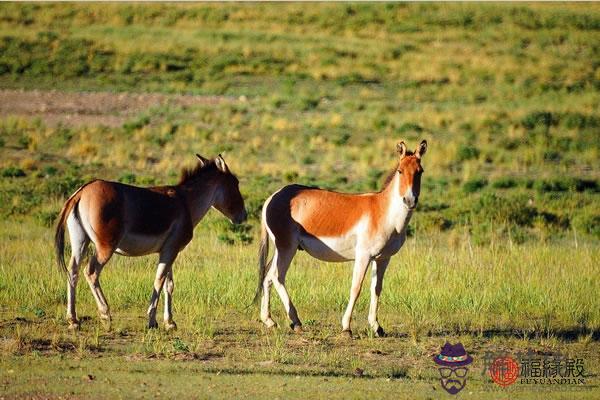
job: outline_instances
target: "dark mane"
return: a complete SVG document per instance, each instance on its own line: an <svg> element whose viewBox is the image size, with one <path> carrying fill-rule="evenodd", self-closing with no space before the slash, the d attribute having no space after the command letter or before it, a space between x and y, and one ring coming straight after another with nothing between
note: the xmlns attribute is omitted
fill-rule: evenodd
<svg viewBox="0 0 600 400"><path fill-rule="evenodd" d="M389 172L384 181L383 188L386 188L390 183L393 179L398 168L399 164L398 162L395 167Z"/></svg>
<svg viewBox="0 0 600 400"><path fill-rule="evenodd" d="M199 162L195 167L191 168L183 168L181 171L180 177L178 185L183 185L191 182L206 174L208 172L216 170L216 166L213 160L203 164L202 166Z"/></svg>

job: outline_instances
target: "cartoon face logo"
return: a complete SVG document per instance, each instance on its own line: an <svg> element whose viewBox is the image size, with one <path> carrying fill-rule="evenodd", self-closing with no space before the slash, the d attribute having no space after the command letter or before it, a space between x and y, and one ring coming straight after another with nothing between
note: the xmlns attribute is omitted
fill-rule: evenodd
<svg viewBox="0 0 600 400"><path fill-rule="evenodd" d="M467 365L471 364L473 360L471 356L467 354L462 344L458 343L453 345L447 342L441 349L441 353L433 357L434 362L439 365L440 380L442 387L449 393L454 395L461 391L465 387L468 370Z"/></svg>

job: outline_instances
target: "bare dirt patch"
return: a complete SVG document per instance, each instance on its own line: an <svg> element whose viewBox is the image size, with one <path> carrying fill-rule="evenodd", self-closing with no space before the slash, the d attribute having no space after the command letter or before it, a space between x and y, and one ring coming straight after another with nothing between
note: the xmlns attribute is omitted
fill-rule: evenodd
<svg viewBox="0 0 600 400"><path fill-rule="evenodd" d="M82 126L103 125L109 127L118 127L135 115L151 108L167 105L186 107L204 104L215 104L232 99L221 96L170 95L154 93L142 93L80 92L42 91L0 90L0 117L11 116L30 118L40 118L45 124L53 126L59 124L71 126Z"/></svg>

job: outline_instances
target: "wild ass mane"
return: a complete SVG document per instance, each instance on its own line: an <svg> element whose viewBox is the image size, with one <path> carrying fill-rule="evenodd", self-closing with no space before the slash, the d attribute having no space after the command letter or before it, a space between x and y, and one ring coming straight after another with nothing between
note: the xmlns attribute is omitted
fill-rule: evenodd
<svg viewBox="0 0 600 400"><path fill-rule="evenodd" d="M188 168L182 168L179 180L178 185L184 185L192 182L211 172L216 171L217 167L213 159L203 164L199 163L194 167Z"/></svg>

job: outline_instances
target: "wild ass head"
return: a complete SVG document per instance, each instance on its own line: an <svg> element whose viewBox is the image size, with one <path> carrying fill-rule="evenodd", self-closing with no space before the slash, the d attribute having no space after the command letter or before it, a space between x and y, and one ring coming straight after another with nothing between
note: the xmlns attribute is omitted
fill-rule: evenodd
<svg viewBox="0 0 600 400"><path fill-rule="evenodd" d="M399 193L403 201L407 208L412 210L416 207L420 193L421 180L421 176L424 171L421 165L421 159L427 149L427 143L424 139L414 152L408 151L406 146L403 141L397 144L397 149L399 156L397 171L400 175L400 182Z"/></svg>
<svg viewBox="0 0 600 400"><path fill-rule="evenodd" d="M245 207L243 198L239 190L239 182L236 176L232 173L221 155L212 160L205 158L196 153L198 160L198 164L195 168L184 170L179 184L192 184L202 175L206 179L199 180L204 183L208 182L215 187L214 198L212 206L236 224L244 222L247 218L247 213Z"/></svg>
<svg viewBox="0 0 600 400"><path fill-rule="evenodd" d="M231 172L223 157L219 154L213 161L217 169L217 179L218 185L213 206L215 208L236 224L244 222L247 218L247 214L243 198L239 190L239 181L235 175ZM208 160L197 154L200 163L204 163Z"/></svg>

